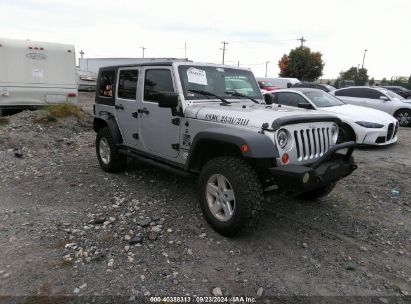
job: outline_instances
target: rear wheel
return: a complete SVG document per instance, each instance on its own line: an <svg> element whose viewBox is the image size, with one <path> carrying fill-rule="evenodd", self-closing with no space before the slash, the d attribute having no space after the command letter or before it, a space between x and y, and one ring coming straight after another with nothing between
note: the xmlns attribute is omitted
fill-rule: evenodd
<svg viewBox="0 0 411 304"><path fill-rule="evenodd" d="M219 157L209 161L201 171L199 179L199 200L202 211L206 219L212 228L224 236L233 236L251 226L255 223L261 212L263 200L263 189L255 170L246 162L240 158L230 157Z"/></svg>
<svg viewBox="0 0 411 304"><path fill-rule="evenodd" d="M411 111L407 109L400 109L402 110L398 110L394 115L395 118L399 121L399 125L403 127L406 127L411 126Z"/></svg>
<svg viewBox="0 0 411 304"><path fill-rule="evenodd" d="M104 127L98 131L96 138L96 154L100 165L104 171L109 172L119 172L125 169L126 165L126 160L127 160L126 156L119 153L117 148L115 145L108 127Z"/></svg>

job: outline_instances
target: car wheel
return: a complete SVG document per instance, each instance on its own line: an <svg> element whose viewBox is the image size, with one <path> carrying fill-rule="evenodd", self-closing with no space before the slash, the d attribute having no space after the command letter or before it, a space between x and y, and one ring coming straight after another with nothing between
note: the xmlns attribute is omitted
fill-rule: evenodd
<svg viewBox="0 0 411 304"><path fill-rule="evenodd" d="M336 184L334 183L330 183L330 184L304 193L300 195L300 198L306 200L315 200L317 199L325 196L332 192L332 191L335 187Z"/></svg>
<svg viewBox="0 0 411 304"><path fill-rule="evenodd" d="M337 141L337 145L338 144L351 141L356 141L355 136L355 134L351 127L345 124L340 128L338 135Z"/></svg>
<svg viewBox="0 0 411 304"><path fill-rule="evenodd" d="M406 127L411 125L411 111L406 109L402 109L397 111L394 116L399 122L399 125L403 127Z"/></svg>
<svg viewBox="0 0 411 304"><path fill-rule="evenodd" d="M258 176L253 168L246 162L240 158L230 157L218 157L207 162L200 173L199 182L199 196L200 206L205 217L211 227L219 233L225 236L233 236L249 227L254 225L261 212L263 200L263 191L261 183Z"/></svg>
<svg viewBox="0 0 411 304"><path fill-rule="evenodd" d="M115 172L119 172L125 169L127 160L126 156L119 153L117 148L114 143L113 139L109 130L107 126L98 131L96 138L96 154L100 165L104 171L113 173Z"/></svg>

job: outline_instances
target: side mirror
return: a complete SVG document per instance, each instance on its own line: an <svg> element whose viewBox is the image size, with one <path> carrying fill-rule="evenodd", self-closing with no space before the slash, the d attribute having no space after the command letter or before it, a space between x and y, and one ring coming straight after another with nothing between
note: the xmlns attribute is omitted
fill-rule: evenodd
<svg viewBox="0 0 411 304"><path fill-rule="evenodd" d="M298 105L299 108L309 109L313 109L312 105L310 103L306 102L299 102Z"/></svg>
<svg viewBox="0 0 411 304"><path fill-rule="evenodd" d="M390 99L386 96L380 96L380 98L379 99L383 101L389 101Z"/></svg>
<svg viewBox="0 0 411 304"><path fill-rule="evenodd" d="M178 93L170 92L162 92L158 94L156 99L157 99L159 107L164 108L174 108L178 106L178 100L179 102Z"/></svg>
<svg viewBox="0 0 411 304"><path fill-rule="evenodd" d="M275 99L273 95L269 93L265 94L264 95L264 99L266 104L270 105L274 103L275 101Z"/></svg>

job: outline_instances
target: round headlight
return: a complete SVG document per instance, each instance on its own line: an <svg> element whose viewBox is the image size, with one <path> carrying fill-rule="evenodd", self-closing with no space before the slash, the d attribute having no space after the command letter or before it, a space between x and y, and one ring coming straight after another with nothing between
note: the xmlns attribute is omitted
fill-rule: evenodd
<svg viewBox="0 0 411 304"><path fill-rule="evenodd" d="M331 131L332 139L333 143L336 143L338 138L338 134L339 130L337 125L335 124L333 124L332 128L331 126Z"/></svg>
<svg viewBox="0 0 411 304"><path fill-rule="evenodd" d="M286 131L284 129L280 129L277 134L277 139L278 145L282 148L284 148L287 144L288 140L288 136Z"/></svg>

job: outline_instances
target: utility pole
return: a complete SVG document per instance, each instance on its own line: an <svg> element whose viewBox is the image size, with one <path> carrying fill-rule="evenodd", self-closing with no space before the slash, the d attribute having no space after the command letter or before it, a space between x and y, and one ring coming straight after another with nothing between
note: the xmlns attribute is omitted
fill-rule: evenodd
<svg viewBox="0 0 411 304"><path fill-rule="evenodd" d="M364 52L362 66L362 70L364 68L364 64L366 53L368 50L366 49L365 48Z"/></svg>
<svg viewBox="0 0 411 304"><path fill-rule="evenodd" d="M223 45L223 46L224 47L219 49L223 51L222 59L222 63L224 66L225 60L225 52L227 51L226 46L227 44L228 46L228 42L224 41L220 43L224 44Z"/></svg>
<svg viewBox="0 0 411 304"><path fill-rule="evenodd" d="M238 67L240 67L240 63L239 59L237 63Z"/></svg>
<svg viewBox="0 0 411 304"><path fill-rule="evenodd" d="M142 50L142 58L146 57L145 56L145 52L146 48L143 46L139 48L143 49Z"/></svg>
<svg viewBox="0 0 411 304"><path fill-rule="evenodd" d="M185 41L184 46L184 58L187 59L186 50L187 52L187 45Z"/></svg>
<svg viewBox="0 0 411 304"><path fill-rule="evenodd" d="M304 39L303 35L301 38L297 39L297 40L301 42L301 47L303 47L305 42L308 40Z"/></svg>
<svg viewBox="0 0 411 304"><path fill-rule="evenodd" d="M83 59L83 55L86 53L82 50L78 53L81 55L81 59Z"/></svg>
<svg viewBox="0 0 411 304"><path fill-rule="evenodd" d="M267 68L269 61L266 61L265 66L265 76L266 78L268 74L267 73Z"/></svg>

